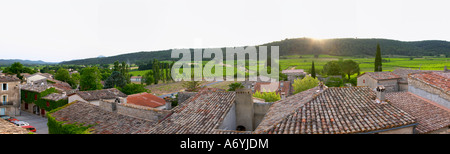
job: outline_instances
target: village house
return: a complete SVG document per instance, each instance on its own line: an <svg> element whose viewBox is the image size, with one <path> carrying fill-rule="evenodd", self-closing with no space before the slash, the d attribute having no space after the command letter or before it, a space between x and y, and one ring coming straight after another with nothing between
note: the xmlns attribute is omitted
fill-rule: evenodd
<svg viewBox="0 0 450 154"><path fill-rule="evenodd" d="M256 82L254 87L254 91L253 92L259 91L260 92L276 92L276 94L280 95L282 99L286 98L286 97L290 96L291 92L291 86L289 81L280 81L278 82Z"/></svg>
<svg viewBox="0 0 450 154"><path fill-rule="evenodd" d="M19 107L20 105L20 79L14 76L0 76L0 105L0 115L6 115L13 116L20 115Z"/></svg>
<svg viewBox="0 0 450 154"><path fill-rule="evenodd" d="M391 72L365 72L357 77L357 86L366 86L370 88L370 89L374 89L379 85L383 85L386 89L387 92L394 92L399 91L399 87L398 83L402 78L396 74L395 74Z"/></svg>
<svg viewBox="0 0 450 154"><path fill-rule="evenodd" d="M122 103L126 103L127 99L127 95L123 93L115 88L111 88L109 89L105 89L89 91L79 91L75 93L71 94L68 95L68 100L69 102L73 102L76 100L83 102L89 103L98 106L100 101L102 100L113 101L118 101Z"/></svg>

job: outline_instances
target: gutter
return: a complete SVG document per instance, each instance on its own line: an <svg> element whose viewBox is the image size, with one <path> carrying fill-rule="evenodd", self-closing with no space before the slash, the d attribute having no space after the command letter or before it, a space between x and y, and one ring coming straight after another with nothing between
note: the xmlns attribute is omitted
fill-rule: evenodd
<svg viewBox="0 0 450 154"><path fill-rule="evenodd" d="M398 127L396 127L385 129L373 131L367 132L357 133L360 134L372 134L382 132L393 130L404 128L408 127L413 126L413 134L417 133L416 132L416 130L415 129L418 124L419 123L415 123L411 124Z"/></svg>

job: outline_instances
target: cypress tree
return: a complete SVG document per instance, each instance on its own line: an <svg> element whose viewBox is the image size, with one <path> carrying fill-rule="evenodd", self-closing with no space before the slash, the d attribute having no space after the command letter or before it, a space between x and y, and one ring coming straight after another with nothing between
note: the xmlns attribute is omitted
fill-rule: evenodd
<svg viewBox="0 0 450 154"><path fill-rule="evenodd" d="M377 48L375 60L374 71L377 72L382 72L382 61L380 48L379 44L377 44Z"/></svg>
<svg viewBox="0 0 450 154"><path fill-rule="evenodd" d="M311 77L316 78L315 68L314 63L314 61L312 61L311 75Z"/></svg>

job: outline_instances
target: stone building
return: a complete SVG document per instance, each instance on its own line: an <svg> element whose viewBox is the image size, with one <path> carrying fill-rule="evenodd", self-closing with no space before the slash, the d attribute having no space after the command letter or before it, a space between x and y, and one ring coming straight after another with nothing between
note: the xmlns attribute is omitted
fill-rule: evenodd
<svg viewBox="0 0 450 154"><path fill-rule="evenodd" d="M255 83L253 92L259 91L260 92L276 92L276 94L280 95L282 99L286 98L286 97L290 96L291 92L291 85L289 81L281 81L277 82L257 82Z"/></svg>
<svg viewBox="0 0 450 154"><path fill-rule="evenodd" d="M387 92L394 92L399 91L399 82L402 78L396 74L395 74L391 72L365 72L357 77L357 86L366 86L370 88L370 89L374 89L379 85L383 85L386 89Z"/></svg>
<svg viewBox="0 0 450 154"><path fill-rule="evenodd" d="M20 101L20 79L14 76L0 76L0 115L4 115L15 116L20 115L20 109L19 111Z"/></svg>
<svg viewBox="0 0 450 154"><path fill-rule="evenodd" d="M89 91L79 91L75 93L68 95L68 102L73 102L76 100L96 105L99 105L100 100L117 101L115 100L122 102L122 103L126 103L127 95L123 93L115 88L111 88L109 89L105 89Z"/></svg>

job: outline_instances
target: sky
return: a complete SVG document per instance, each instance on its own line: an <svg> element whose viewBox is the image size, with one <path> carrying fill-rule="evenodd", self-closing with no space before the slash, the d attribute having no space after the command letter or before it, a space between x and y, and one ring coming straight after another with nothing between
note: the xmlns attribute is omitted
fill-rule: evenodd
<svg viewBox="0 0 450 154"><path fill-rule="evenodd" d="M334 38L382 38L406 41L435 40L445 40L450 41L449 1L443 0L379 0L375 1L357 0L279 0L275 1L255 0L225 0L221 1L211 0L62 0L0 0L0 59L13 59L42 60L48 62L55 62L104 56L110 56L141 51L152 51L179 48L194 48L225 47L257 45L289 38L298 38L307 37L319 39Z"/></svg>

